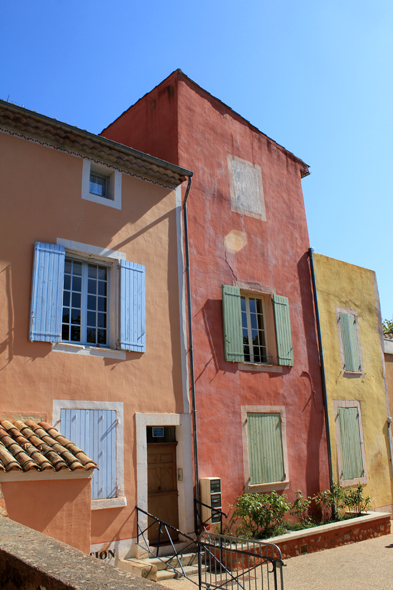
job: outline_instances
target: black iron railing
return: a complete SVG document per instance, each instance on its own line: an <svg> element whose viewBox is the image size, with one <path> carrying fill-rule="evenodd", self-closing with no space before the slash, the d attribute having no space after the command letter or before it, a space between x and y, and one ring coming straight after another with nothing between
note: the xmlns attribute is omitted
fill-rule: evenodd
<svg viewBox="0 0 393 590"><path fill-rule="evenodd" d="M211 517L204 522L200 519L200 531L195 537L184 532L141 509L136 507L138 522L137 544L154 557L158 559L163 563L165 568L173 571L176 577L184 577L201 589L254 590L284 590L282 569L284 565L280 549L274 544L244 539L207 531L208 520L215 516L213 512L221 512L220 529L222 531L222 517L223 513L219 510L206 506L212 510ZM183 565L183 556L191 552L195 553L197 558L198 570L197 576L187 575ZM159 527L153 532L158 532L156 544L154 550L149 546L148 531L154 527ZM159 556L160 549L164 544L171 547L171 556ZM197 501L195 506L200 508L203 504ZM176 549L180 541L181 550Z"/></svg>

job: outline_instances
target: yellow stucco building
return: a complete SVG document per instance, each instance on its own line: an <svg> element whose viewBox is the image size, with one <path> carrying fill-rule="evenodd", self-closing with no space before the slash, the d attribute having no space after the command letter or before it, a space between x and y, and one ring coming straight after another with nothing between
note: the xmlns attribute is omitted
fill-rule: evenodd
<svg viewBox="0 0 393 590"><path fill-rule="evenodd" d="M374 510L392 511L392 481L389 408L383 350L383 341L380 308L376 277L373 271L314 253L312 258L314 267L326 385L327 408L331 451L333 480L343 486L357 485L359 481L365 485L365 494L371 496L371 505Z"/></svg>

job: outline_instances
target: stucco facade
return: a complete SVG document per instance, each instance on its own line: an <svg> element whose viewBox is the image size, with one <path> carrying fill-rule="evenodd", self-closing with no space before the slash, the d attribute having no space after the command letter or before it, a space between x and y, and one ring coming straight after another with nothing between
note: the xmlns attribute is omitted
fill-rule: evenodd
<svg viewBox="0 0 393 590"><path fill-rule="evenodd" d="M111 427L115 434L112 464L116 484L108 498L99 496L91 501L91 546L93 552L110 548L121 556L130 554L136 535L135 504L147 509L147 458L146 427L173 425L178 442L177 467L183 469L183 477L178 483L179 521L186 531L192 528L192 478L189 404L186 384L184 328L182 321L183 291L180 202L180 185L188 173L162 162L68 126L2 102L0 126L0 154L2 185L0 296L1 353L0 358L0 413L3 418L39 417L63 430L62 420L71 411L115 413ZM75 335L64 337L64 306L62 336L55 341L38 341L31 328L33 270L37 270L35 242L53 245L70 263L106 273L107 319L105 342L97 345L74 342ZM144 313L140 337L145 341L145 350L130 350L130 345L120 346L119 317L122 313L122 263L145 269L145 295L136 301L134 313ZM106 178L116 193L103 198L89 192L89 167L93 172ZM50 534L67 520L53 514L53 526L47 529ZM17 519L17 500L13 497L12 516ZM42 304L37 295L34 310ZM57 538L67 540L64 530Z"/></svg>
<svg viewBox="0 0 393 590"><path fill-rule="evenodd" d="M392 483L388 423L389 410L383 353L382 330L379 300L375 272L314 253L314 262L323 350L325 369L334 481L338 482L345 486L354 485L359 481L365 485L365 493L371 496L372 509L392 510ZM345 425L346 415L357 423ZM357 454L358 466L353 463Z"/></svg>
<svg viewBox="0 0 393 590"><path fill-rule="evenodd" d="M308 259L309 240L302 192L301 179L308 174L308 166L177 70L101 133L106 137L134 147L193 170L193 182L188 200L188 209L198 446L200 477L220 477L222 482L222 507L225 512L243 491L282 490L293 500L295 490L301 489L304 494L313 494L329 486L323 403ZM243 316L252 324L250 305L259 304L262 310L265 347L250 358L240 335L239 354L231 357L224 346L223 321L223 297L236 296L236 313L239 299L248 306ZM281 474L259 476L258 468L265 463L261 455L253 454L254 434L250 429L251 420L268 419L282 438L269 441L280 456ZM277 308L281 300L288 315L285 320L291 340L287 358L281 358ZM226 340L229 348L236 346L231 334ZM228 316L229 329L233 328L232 319Z"/></svg>

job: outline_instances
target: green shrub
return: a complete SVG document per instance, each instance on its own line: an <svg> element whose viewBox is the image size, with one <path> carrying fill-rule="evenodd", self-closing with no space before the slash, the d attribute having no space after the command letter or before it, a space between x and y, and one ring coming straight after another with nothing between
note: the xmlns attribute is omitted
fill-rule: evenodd
<svg viewBox="0 0 393 590"><path fill-rule="evenodd" d="M362 512L366 512L370 507L371 503L370 496L363 497L363 485L359 482L356 488L351 487L345 490L344 504L347 509L355 512L358 517Z"/></svg>
<svg viewBox="0 0 393 590"><path fill-rule="evenodd" d="M312 498L310 497L305 498L302 494L300 490L295 490L296 498L290 510L290 514L296 518L301 526L292 530L297 530L301 528L306 528L314 524L309 514L310 506L312 502Z"/></svg>
<svg viewBox="0 0 393 590"><path fill-rule="evenodd" d="M290 510L291 504L287 502L287 496L278 494L274 491L267 494L244 494L237 499L234 512L234 518L240 520L240 525L238 529L238 534L257 539L266 538L274 534L276 527L282 524L284 515Z"/></svg>

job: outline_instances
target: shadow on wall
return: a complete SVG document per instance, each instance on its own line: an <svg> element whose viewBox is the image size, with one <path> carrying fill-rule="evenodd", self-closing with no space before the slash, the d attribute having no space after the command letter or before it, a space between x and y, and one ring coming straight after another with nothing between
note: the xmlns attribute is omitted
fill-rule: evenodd
<svg viewBox="0 0 393 590"><path fill-rule="evenodd" d="M7 365L11 363L13 356L14 323L14 314L12 294L12 283L11 266L9 263L0 273L0 290L4 292L5 296L6 306L5 317L2 319L2 336L6 338L0 342L0 355L7 351L9 352L5 361L0 363L0 370L3 370Z"/></svg>
<svg viewBox="0 0 393 590"><path fill-rule="evenodd" d="M298 263L298 270L301 298L304 332L306 336L307 365L301 374L304 381L304 388L309 388L310 394L302 411L309 411L307 446L307 461L306 472L307 494L311 495L329 487L329 476L327 468L328 464L322 386L319 359L319 350L317 341L316 322L308 253L304 253ZM321 460L326 468L321 476ZM323 448L321 453L321 444Z"/></svg>

